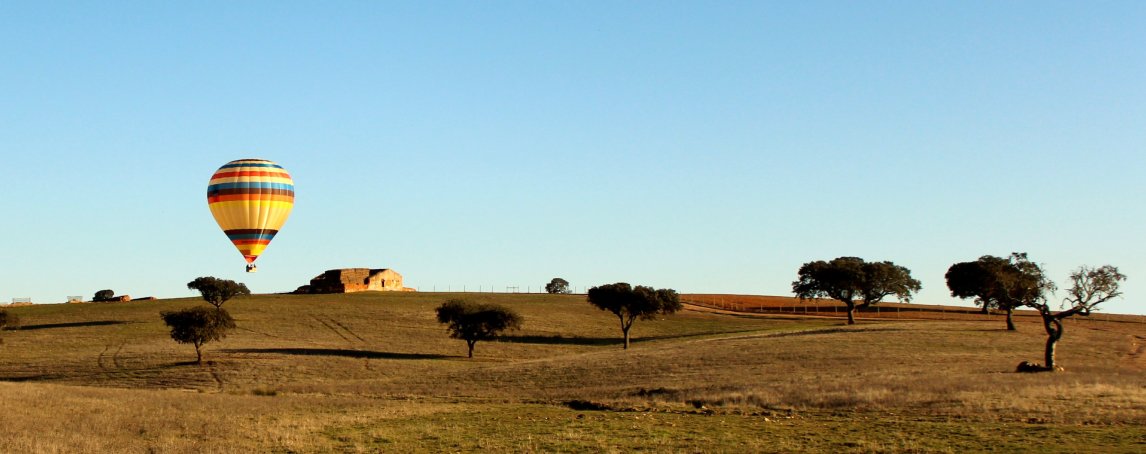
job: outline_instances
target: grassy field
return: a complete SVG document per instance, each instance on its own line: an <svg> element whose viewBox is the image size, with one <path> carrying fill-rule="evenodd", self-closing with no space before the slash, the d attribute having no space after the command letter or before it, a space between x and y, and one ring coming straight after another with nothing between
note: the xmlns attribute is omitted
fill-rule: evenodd
<svg viewBox="0 0 1146 454"><path fill-rule="evenodd" d="M1146 443L1146 324L1069 320L1058 358L1067 371L1053 374L1013 374L1020 360L1041 360L1044 336L1037 322L1021 317L1017 334L1003 331L1001 319L956 321L873 319L850 327L833 318L727 314L691 310L633 326L634 347L623 351L616 317L587 305L583 296L508 294L365 293L345 295L260 295L226 303L240 327L225 340L205 346L206 365L195 365L193 348L170 341L158 312L204 303L195 299L72 305L43 305L8 309L23 319L20 329L5 331L0 349L0 390L7 404L0 416L0 452L426 452L486 450L520 452L957 452L989 450L1055 452L1144 452ZM464 342L448 338L432 309L453 296L513 306L526 318L523 329L494 342L478 342L473 359L466 359Z"/></svg>

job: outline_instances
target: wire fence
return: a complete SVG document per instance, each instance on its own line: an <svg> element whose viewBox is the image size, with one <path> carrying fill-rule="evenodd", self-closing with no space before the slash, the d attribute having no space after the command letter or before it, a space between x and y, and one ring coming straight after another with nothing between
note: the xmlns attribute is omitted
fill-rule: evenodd
<svg viewBox="0 0 1146 454"><path fill-rule="evenodd" d="M543 294L548 293L545 289L545 285L475 285L443 285L431 284L433 285L420 287L414 286L419 292L452 293L508 293ZM585 294L589 287L585 286L579 287L570 286L568 289L570 294Z"/></svg>
<svg viewBox="0 0 1146 454"><path fill-rule="evenodd" d="M894 303L864 307L857 307L854 315L859 318L949 320L956 321L974 321L1001 320L1006 312L993 310L987 313L978 308L962 308L946 306L918 305ZM682 302L693 305L734 312L766 314L777 314L847 318L847 307L841 303L833 303L822 300L805 304L779 305L756 305L735 300L725 300L718 298L698 298L686 296L682 298ZM1146 316L1094 312L1089 317L1073 317L1066 320L1146 323ZM1041 320L1040 314L1033 310L1015 310L1012 316L1017 320Z"/></svg>

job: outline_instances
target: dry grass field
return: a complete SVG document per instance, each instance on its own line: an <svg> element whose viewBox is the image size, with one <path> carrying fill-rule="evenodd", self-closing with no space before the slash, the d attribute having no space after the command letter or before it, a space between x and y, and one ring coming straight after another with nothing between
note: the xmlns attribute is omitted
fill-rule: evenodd
<svg viewBox="0 0 1146 454"><path fill-rule="evenodd" d="M1004 332L1002 320L935 320L870 318L851 328L835 318L719 313L691 310L633 326L634 347L623 351L616 317L587 305L583 296L511 294L365 293L345 295L259 295L226 303L240 327L223 341L205 346L206 365L195 365L193 348L170 341L158 312L204 303L195 299L73 305L43 305L8 309L23 319L21 328L2 332L0 386L6 408L0 415L0 452L433 452L452 451L539 452L955 452L978 451L1078 452L1146 452L1146 323L1070 320L1058 354L1065 373L1017 374L1012 371L1020 360L1041 360L1044 336L1034 319L1019 318L1019 333ZM495 342L478 342L473 360L465 358L465 342L451 339L434 319L433 307L456 296L513 306L525 317L524 328Z"/></svg>

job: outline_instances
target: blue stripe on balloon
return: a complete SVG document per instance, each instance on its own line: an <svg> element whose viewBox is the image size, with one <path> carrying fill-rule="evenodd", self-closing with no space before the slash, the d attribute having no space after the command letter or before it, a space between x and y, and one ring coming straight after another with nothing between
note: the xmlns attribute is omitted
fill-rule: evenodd
<svg viewBox="0 0 1146 454"><path fill-rule="evenodd" d="M227 234L228 238L232 240L246 240L259 239L270 240L274 238L275 234L271 233L272 234Z"/></svg>
<svg viewBox="0 0 1146 454"><path fill-rule="evenodd" d="M221 183L209 185L208 190L209 193L214 191L228 189L277 189L294 191L294 187L292 184L282 183L245 182L234 182L232 183Z"/></svg>

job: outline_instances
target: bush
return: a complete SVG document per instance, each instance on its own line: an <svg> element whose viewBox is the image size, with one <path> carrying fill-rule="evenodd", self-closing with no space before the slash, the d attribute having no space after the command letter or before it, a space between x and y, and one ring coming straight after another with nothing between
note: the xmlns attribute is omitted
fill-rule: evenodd
<svg viewBox="0 0 1146 454"><path fill-rule="evenodd" d="M114 291L110 289L105 289L96 292L93 297L93 302L99 302L108 301L112 299L115 295Z"/></svg>

